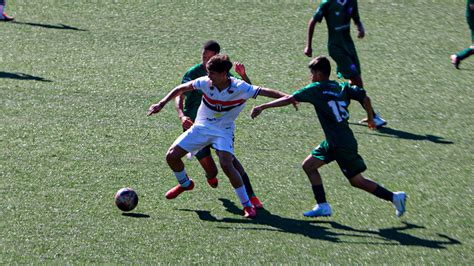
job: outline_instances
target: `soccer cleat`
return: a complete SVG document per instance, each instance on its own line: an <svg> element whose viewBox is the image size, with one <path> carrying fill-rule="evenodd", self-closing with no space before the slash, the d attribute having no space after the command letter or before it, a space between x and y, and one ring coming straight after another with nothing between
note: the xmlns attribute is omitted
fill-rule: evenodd
<svg viewBox="0 0 474 266"><path fill-rule="evenodd" d="M406 193L404 192L393 192L393 198L392 202L394 206L396 209L396 215L397 217L401 217L405 212L406 208L405 209L406 199Z"/></svg>
<svg viewBox="0 0 474 266"><path fill-rule="evenodd" d="M450 56L451 62L456 69L459 69L460 59L459 61L458 57L454 54Z"/></svg>
<svg viewBox="0 0 474 266"><path fill-rule="evenodd" d="M263 209L264 207L263 208L263 203L261 202L257 196L252 196L251 198L250 196L250 201L255 207L255 208L259 209Z"/></svg>
<svg viewBox="0 0 474 266"><path fill-rule="evenodd" d="M218 184L218 180L217 177L212 177L214 178L205 178L207 179L207 183L213 188L217 188Z"/></svg>
<svg viewBox="0 0 474 266"><path fill-rule="evenodd" d="M386 125L387 123L386 121L379 116L377 115L375 115L374 118L374 120L376 128L378 128Z"/></svg>
<svg viewBox="0 0 474 266"><path fill-rule="evenodd" d="M0 21L6 21L4 22L13 21L14 19L14 18L10 16L6 15L8 14L3 13L0 17Z"/></svg>
<svg viewBox="0 0 474 266"><path fill-rule="evenodd" d="M249 207L244 207L244 217L249 218L256 218L256 210L254 206L247 206Z"/></svg>
<svg viewBox="0 0 474 266"><path fill-rule="evenodd" d="M312 210L305 212L304 211L304 216L309 217L324 217L331 216L332 214L331 208L329 204L330 203L323 203L319 204L316 204L314 208Z"/></svg>
<svg viewBox="0 0 474 266"><path fill-rule="evenodd" d="M179 184L176 186L170 189L165 195L166 198L169 199L173 199L177 197L183 192L188 190L192 190L194 187L194 183L192 179L189 179L190 183L187 187L183 187Z"/></svg>

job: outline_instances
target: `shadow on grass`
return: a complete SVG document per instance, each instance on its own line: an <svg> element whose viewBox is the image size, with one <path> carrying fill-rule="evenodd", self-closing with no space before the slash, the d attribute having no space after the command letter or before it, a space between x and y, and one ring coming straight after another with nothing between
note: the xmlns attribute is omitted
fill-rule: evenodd
<svg viewBox="0 0 474 266"><path fill-rule="evenodd" d="M252 219L240 218L242 219L226 218L219 219L213 216L209 211L184 209L183 211L192 211L196 213L200 219L209 222L251 224L268 226L273 228L250 228L254 230L274 231L302 235L310 238L338 243L363 244L386 245L392 245L415 246L439 249L445 249L446 245L461 244L461 242L442 234L437 235L447 240L440 241L423 239L401 231L409 229L424 229L424 227L404 222L404 226L400 227L387 228L376 231L355 229L351 227L343 225L333 221L314 221L300 220L282 217L271 213L265 209L261 209L257 210L257 219ZM238 207L229 199L220 199L228 212L237 215L242 215L242 210ZM365 239L364 241L353 241L341 240L341 237L355 237ZM335 232L330 229L341 230L344 232ZM328 224L332 227L322 226Z"/></svg>
<svg viewBox="0 0 474 266"><path fill-rule="evenodd" d="M124 213L126 212L122 213L122 216L124 216L136 218L150 218L150 215L139 213Z"/></svg>
<svg viewBox="0 0 474 266"><path fill-rule="evenodd" d="M381 127L376 130L374 135L376 135L384 137L388 137L405 139L412 140L425 140L440 144L453 144L454 142L448 140L444 140L443 137L428 134L426 135L420 135L408 132L395 129L388 127ZM354 125L366 127L367 126L356 123L351 123L349 124Z"/></svg>
<svg viewBox="0 0 474 266"><path fill-rule="evenodd" d="M16 73L4 72L0 71L0 78L5 78L21 80L32 80L44 82L52 82L52 80L49 80L44 78L31 75L23 73Z"/></svg>
<svg viewBox="0 0 474 266"><path fill-rule="evenodd" d="M70 30L79 31L86 31L88 30L78 28L76 27L70 26L63 24L56 24L58 25L49 24L37 23L27 22L15 21L17 20L10 22L13 23L23 25L27 25L32 26L45 28L52 29Z"/></svg>

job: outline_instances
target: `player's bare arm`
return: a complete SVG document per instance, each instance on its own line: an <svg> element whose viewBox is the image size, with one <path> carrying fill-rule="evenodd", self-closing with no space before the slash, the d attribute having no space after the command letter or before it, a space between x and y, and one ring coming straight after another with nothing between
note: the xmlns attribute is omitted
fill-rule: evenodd
<svg viewBox="0 0 474 266"><path fill-rule="evenodd" d="M312 55L312 40L314 32L314 27L315 29L316 22L313 17L312 17L308 23L307 34L307 44L304 50L304 54L309 57L313 56Z"/></svg>
<svg viewBox="0 0 474 266"><path fill-rule="evenodd" d="M244 64L239 62L235 62L234 65L234 69L237 74L239 74L239 75L242 79L243 80L248 83L251 84L251 82L246 73L245 65Z"/></svg>
<svg viewBox="0 0 474 266"><path fill-rule="evenodd" d="M184 113L184 95L181 94L175 98L175 108L178 114L178 116L182 124L183 129L186 130L190 128L193 124L193 122L190 117L186 116Z"/></svg>
<svg viewBox="0 0 474 266"><path fill-rule="evenodd" d="M176 87L172 90L159 102L150 106L147 115L150 116L161 111L162 108L172 99L180 95L185 92L193 90L193 87L192 82L194 81L191 81L180 85Z"/></svg>
<svg viewBox="0 0 474 266"><path fill-rule="evenodd" d="M356 22L355 25L357 26L358 36L356 36L360 39L364 38L365 36L365 29L362 22L360 21Z"/></svg>
<svg viewBox="0 0 474 266"><path fill-rule="evenodd" d="M261 114L262 111L266 109L271 108L286 106L286 105L293 104L297 110L296 104L295 106L296 101L292 95L287 95L273 101L254 107L251 112L251 117L254 118Z"/></svg>

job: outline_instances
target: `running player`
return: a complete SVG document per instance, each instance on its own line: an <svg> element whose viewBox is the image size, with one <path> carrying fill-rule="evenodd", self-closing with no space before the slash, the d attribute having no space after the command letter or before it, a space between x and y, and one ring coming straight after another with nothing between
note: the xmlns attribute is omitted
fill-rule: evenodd
<svg viewBox="0 0 474 266"><path fill-rule="evenodd" d="M458 69L461 62L463 60L474 54L474 0L467 0L467 4L466 13L467 22L471 31L471 46L463 50L456 54L451 55L451 61L455 68Z"/></svg>
<svg viewBox="0 0 474 266"><path fill-rule="evenodd" d="M396 214L399 218L404 214L406 197L405 192L391 192L373 181L364 177L361 173L367 169L363 159L358 153L358 144L348 124L349 115L348 108L351 99L359 101L367 112L367 120L369 128L374 129L373 113L370 99L362 88L345 83L339 83L335 81L329 80L331 68L328 58L321 56L312 60L309 65L312 83L288 96L254 107L251 114L252 118L258 117L264 109L284 106L294 102L307 102L313 105L326 137L324 141L312 151L303 162L302 166L310 181L315 198L317 203L313 209L303 214L309 217L330 216L332 212L330 205L327 201L321 177L318 171L320 167L335 160L352 186L366 191L382 199L392 202L396 209Z"/></svg>
<svg viewBox="0 0 474 266"><path fill-rule="evenodd" d="M209 145L215 149L222 169L230 181L244 208L244 216L250 218L256 217L256 211L250 200L243 184L241 176L233 164L234 158L233 137L234 139L235 120L244 107L247 99L256 97L260 95L273 98L279 98L287 95L278 91L249 84L241 80L229 76L229 72L233 65L227 55L215 55L206 64L208 75L180 85L176 87L159 102L150 106L148 115L152 115L161 111L168 101L188 91L199 90L204 94L195 120L191 128L180 135L168 150L166 157L167 162L177 179L179 184L168 191L165 196L169 199L177 198L182 192L194 189L194 182L187 175L182 158L189 152L194 153Z"/></svg>
<svg viewBox="0 0 474 266"><path fill-rule="evenodd" d="M178 113L184 131L188 130L194 122L197 114L197 112L202 100L202 92L198 90L194 90L185 93L175 98L175 107ZM210 58L215 55L220 53L220 46L215 40L208 40L203 46L201 56L201 63L194 65L183 75L182 84L207 75L206 65ZM198 152L195 156L204 170L209 185L214 188L218 186L218 181L217 177L218 171L216 164L211 154L211 146L206 146ZM248 175L245 171L239 160L234 156L233 164L241 175L246 190L252 204L257 208L263 208L263 204L255 194ZM250 80L246 74L245 66L237 61L235 64L235 70L245 82L251 84Z"/></svg>
<svg viewBox="0 0 474 266"><path fill-rule="evenodd" d="M365 29L360 19L357 0L323 0L316 11L313 16L309 21L307 31L307 45L304 52L308 57L312 57L312 40L316 23L321 23L323 18L325 18L328 31L328 51L330 56L336 63L338 76L349 80L350 83L359 87L363 87L363 82L361 76L361 69L355 46L350 34L350 24L352 19L357 27L358 33L358 38L364 38L365 34ZM382 127L388 123L378 115L374 113L374 120L376 127ZM367 119L363 119L359 123L367 123Z"/></svg>

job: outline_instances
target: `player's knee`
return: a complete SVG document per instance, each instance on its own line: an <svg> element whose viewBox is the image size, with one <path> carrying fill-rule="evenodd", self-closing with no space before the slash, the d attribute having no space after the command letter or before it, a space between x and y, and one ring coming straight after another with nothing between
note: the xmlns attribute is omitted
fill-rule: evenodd
<svg viewBox="0 0 474 266"><path fill-rule="evenodd" d="M310 162L311 161L307 159L303 161L301 165L303 169L306 172L304 173L309 173L313 172L318 169Z"/></svg>
<svg viewBox="0 0 474 266"><path fill-rule="evenodd" d="M173 147L171 147L168 151L166 155L166 160L169 164L171 161L171 163L177 160L178 159L179 159L176 155L176 153Z"/></svg>
<svg viewBox="0 0 474 266"><path fill-rule="evenodd" d="M350 184L354 187L358 188L362 188L363 186L363 180L364 182L363 178L360 177L360 175L357 175L349 179Z"/></svg>
<svg viewBox="0 0 474 266"><path fill-rule="evenodd" d="M233 162L232 158L229 158L225 157L223 158L219 158L219 163L222 169L227 170L232 168L233 166Z"/></svg>

